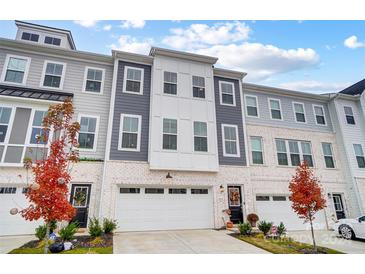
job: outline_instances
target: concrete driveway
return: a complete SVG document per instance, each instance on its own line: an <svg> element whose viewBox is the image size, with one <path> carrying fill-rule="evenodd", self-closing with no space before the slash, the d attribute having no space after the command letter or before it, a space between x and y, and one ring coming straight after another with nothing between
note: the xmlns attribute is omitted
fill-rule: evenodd
<svg viewBox="0 0 365 274"><path fill-rule="evenodd" d="M17 248L30 241L36 239L34 235L27 235L23 236L1 236L0 239L0 254L5 254L16 248Z"/></svg>
<svg viewBox="0 0 365 274"><path fill-rule="evenodd" d="M210 254L247 254L268 253L263 250L239 240L227 234L232 232L209 230L181 230L179 231L165 231L143 232L134 232L118 233L114 235L114 245L113 247L114 253L121 254L189 254L193 253Z"/></svg>
<svg viewBox="0 0 365 274"><path fill-rule="evenodd" d="M346 240L337 236L334 231L330 231L326 230L327 231L315 231L315 237L317 245L337 250L345 253L352 254L365 254L365 240ZM294 231L292 232L288 232L288 236L292 237L296 241L307 243L312 243L311 232L309 231Z"/></svg>

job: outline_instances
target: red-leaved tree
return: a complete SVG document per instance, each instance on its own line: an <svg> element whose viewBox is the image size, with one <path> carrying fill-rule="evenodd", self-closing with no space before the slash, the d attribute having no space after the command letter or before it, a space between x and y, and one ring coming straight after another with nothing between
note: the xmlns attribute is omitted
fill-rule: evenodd
<svg viewBox="0 0 365 274"><path fill-rule="evenodd" d="M43 219L47 229L45 243L45 253L48 253L48 245L50 226L51 221L70 221L75 215L75 210L69 202L68 198L69 184L71 180L70 175L72 164L78 162L78 148L77 134L80 128L79 122L72 122L74 111L71 99L66 99L63 103L50 106L46 115L43 120L42 129L42 133L37 138L38 142L46 144L50 141L49 154L45 153L43 158L32 163L29 158L25 160L25 167L32 170L34 177L33 181L29 185L27 193L25 194L30 203L29 207L20 211L20 213L25 219L30 221ZM51 134L54 137L48 140Z"/></svg>
<svg viewBox="0 0 365 274"><path fill-rule="evenodd" d="M313 221L314 221L316 212L325 208L326 206L326 201L322 192L319 179L315 176L312 169L308 165L306 161L304 161L296 168L296 174L293 176L289 185L290 194L289 198L292 203L292 207L299 217L310 223L311 228L311 232L314 250L317 250L316 245L313 228Z"/></svg>

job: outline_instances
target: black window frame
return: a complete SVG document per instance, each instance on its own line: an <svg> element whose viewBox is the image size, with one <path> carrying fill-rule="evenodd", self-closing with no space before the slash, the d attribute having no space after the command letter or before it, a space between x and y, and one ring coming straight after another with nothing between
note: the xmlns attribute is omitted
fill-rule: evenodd
<svg viewBox="0 0 365 274"><path fill-rule="evenodd" d="M147 189L146 187L144 193L147 194L164 194L164 188L158 188L148 187Z"/></svg>
<svg viewBox="0 0 365 274"><path fill-rule="evenodd" d="M121 194L140 194L141 190L140 188L132 188L124 187L120 187L119 192Z"/></svg>
<svg viewBox="0 0 365 274"><path fill-rule="evenodd" d="M187 189L185 188L169 188L168 193L169 194L180 194L184 195L187 194Z"/></svg>
<svg viewBox="0 0 365 274"><path fill-rule="evenodd" d="M193 189L192 187L191 192L191 194L194 195L205 195L209 194L209 190L206 188L195 188Z"/></svg>

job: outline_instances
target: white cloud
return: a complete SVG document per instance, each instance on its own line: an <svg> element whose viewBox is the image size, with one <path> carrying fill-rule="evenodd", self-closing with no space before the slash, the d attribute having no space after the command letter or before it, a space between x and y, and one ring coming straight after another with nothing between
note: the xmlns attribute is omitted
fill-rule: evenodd
<svg viewBox="0 0 365 274"><path fill-rule="evenodd" d="M108 31L110 31L112 29L112 25L108 24L109 25L104 25L103 28L103 30Z"/></svg>
<svg viewBox="0 0 365 274"><path fill-rule="evenodd" d="M120 27L125 29L134 28L143 28L145 26L146 22L143 20L124 20L126 21L122 21L122 23Z"/></svg>
<svg viewBox="0 0 365 274"><path fill-rule="evenodd" d="M351 49L362 48L360 47L365 47L365 43L361 42L359 42L357 36L353 35L344 40L344 45L347 47Z"/></svg>
<svg viewBox="0 0 365 274"><path fill-rule="evenodd" d="M192 49L201 48L207 45L224 44L235 42L243 41L248 39L251 29L243 22L239 22L238 21L234 22L217 23L210 26L206 24L193 24L186 28L178 28L170 29L171 35L165 37L162 41L162 43L174 48L179 49Z"/></svg>
<svg viewBox="0 0 365 274"><path fill-rule="evenodd" d="M326 93L337 92L351 85L349 84L351 83L333 83L314 81L309 80L307 81L300 81L284 83L280 84L281 89L282 88L301 91L315 92L318 93Z"/></svg>
<svg viewBox="0 0 365 274"><path fill-rule="evenodd" d="M97 23L100 20L77 20L73 22L75 23L82 26L87 28L94 27Z"/></svg>
<svg viewBox="0 0 365 274"><path fill-rule="evenodd" d="M293 49L282 49L272 45L266 45L258 43L251 43L245 42L241 44L218 45L207 48L196 50L195 52L206 55L219 57L218 64L226 68L248 72L248 80L264 80L276 74L293 71L318 65L319 61L319 56L313 49L309 48L305 49L301 48Z"/></svg>
<svg viewBox="0 0 365 274"><path fill-rule="evenodd" d="M113 49L130 52L142 54L148 54L152 44L153 44L153 40L151 39L147 39L140 41L139 40L128 35L121 35L118 39L118 44L113 44L109 46Z"/></svg>

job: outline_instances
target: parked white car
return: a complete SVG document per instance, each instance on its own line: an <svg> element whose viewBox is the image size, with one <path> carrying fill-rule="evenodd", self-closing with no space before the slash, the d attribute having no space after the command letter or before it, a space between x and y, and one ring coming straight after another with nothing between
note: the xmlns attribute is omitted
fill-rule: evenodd
<svg viewBox="0 0 365 274"><path fill-rule="evenodd" d="M341 219L337 222L335 224L333 227L335 232L340 234L343 238L348 239L353 239L358 238L365 239L365 215L352 219Z"/></svg>

